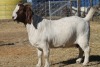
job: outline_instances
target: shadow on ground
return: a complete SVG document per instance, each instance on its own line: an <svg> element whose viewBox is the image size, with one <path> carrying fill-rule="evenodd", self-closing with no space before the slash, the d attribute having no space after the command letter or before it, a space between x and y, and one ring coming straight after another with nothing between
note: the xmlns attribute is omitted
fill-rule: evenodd
<svg viewBox="0 0 100 67"><path fill-rule="evenodd" d="M16 45L13 43L7 43L9 42L0 41L0 46L12 45Z"/></svg>
<svg viewBox="0 0 100 67"><path fill-rule="evenodd" d="M90 64L86 66L91 66L100 64L100 55L91 55L90 58L89 62L91 63L92 62L97 62L94 64ZM62 64L63 66L68 65L75 64L76 63L76 59L78 58L74 58L72 59L68 59L70 60L63 61L56 63L55 63L51 65ZM83 62L83 61L82 60L82 62Z"/></svg>

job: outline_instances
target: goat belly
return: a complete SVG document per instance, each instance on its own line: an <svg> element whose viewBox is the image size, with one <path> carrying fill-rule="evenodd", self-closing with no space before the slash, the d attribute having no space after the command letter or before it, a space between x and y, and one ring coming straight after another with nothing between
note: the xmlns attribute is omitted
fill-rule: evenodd
<svg viewBox="0 0 100 67"><path fill-rule="evenodd" d="M76 46L74 44L76 40L76 36L74 35L71 36L70 34L69 37L62 37L62 35L60 36L53 37L52 41L51 39L52 42L50 42L50 46L51 48L56 47L65 47L63 48L67 47L71 47Z"/></svg>

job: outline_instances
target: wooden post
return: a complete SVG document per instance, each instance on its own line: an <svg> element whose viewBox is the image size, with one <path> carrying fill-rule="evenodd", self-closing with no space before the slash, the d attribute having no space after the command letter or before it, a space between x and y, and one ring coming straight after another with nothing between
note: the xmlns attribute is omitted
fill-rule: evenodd
<svg viewBox="0 0 100 67"><path fill-rule="evenodd" d="M85 11L86 13L85 8L86 5L85 4L86 0L84 0L84 10L83 17L85 17Z"/></svg>
<svg viewBox="0 0 100 67"><path fill-rule="evenodd" d="M99 8L100 6L100 0L99 1Z"/></svg>
<svg viewBox="0 0 100 67"><path fill-rule="evenodd" d="M77 9L78 15L79 16L81 16L80 9L81 5L80 7L81 1L82 0L77 0L77 4L78 10Z"/></svg>
<svg viewBox="0 0 100 67"><path fill-rule="evenodd" d="M70 16L72 16L72 0L70 0Z"/></svg>
<svg viewBox="0 0 100 67"><path fill-rule="evenodd" d="M93 5L93 0L90 0L90 7L94 6Z"/></svg>

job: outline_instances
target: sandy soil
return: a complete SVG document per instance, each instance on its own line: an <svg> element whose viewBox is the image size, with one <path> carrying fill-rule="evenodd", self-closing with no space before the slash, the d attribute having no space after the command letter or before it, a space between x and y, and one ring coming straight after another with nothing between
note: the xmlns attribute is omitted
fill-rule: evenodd
<svg viewBox="0 0 100 67"><path fill-rule="evenodd" d="M14 22L10 21L12 22L0 22L0 67L35 67L35 65L37 62L37 56L36 49L30 45L29 41L28 43L27 32L24 25L20 23L18 24ZM50 58L51 63L51 67L82 67L82 64L76 64L75 61L78 55L78 49L76 48L68 48L66 49L59 48L55 49L51 49ZM100 23L95 22L91 22L91 35L90 44L91 50L90 61L88 65L85 67L100 67Z"/></svg>

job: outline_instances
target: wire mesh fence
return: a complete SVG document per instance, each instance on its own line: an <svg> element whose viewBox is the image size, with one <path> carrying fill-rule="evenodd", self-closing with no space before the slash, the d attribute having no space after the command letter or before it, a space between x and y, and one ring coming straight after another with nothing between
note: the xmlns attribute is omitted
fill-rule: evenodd
<svg viewBox="0 0 100 67"><path fill-rule="evenodd" d="M70 1L49 1L47 2L39 2L39 3L34 6L36 7L33 7L33 10L35 14L45 17L50 17L51 19L51 16L56 17L54 18L59 17L71 16L70 15L71 12L69 7L71 6L69 2Z"/></svg>
<svg viewBox="0 0 100 67"><path fill-rule="evenodd" d="M70 1L49 1L39 2L34 5L33 4L33 9L34 13L40 16L45 17L51 19L57 19L63 17L64 17L68 16L66 17L74 15L78 15L78 4L77 0L72 0ZM90 1L88 6L84 1L84 3L80 3L84 5L81 5L80 10L81 17L85 17L85 16L88 12L91 6L92 1L91 3ZM98 11L97 13L96 11L95 17L99 18L100 14L100 11ZM98 5L98 3L96 3L92 6Z"/></svg>

